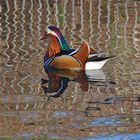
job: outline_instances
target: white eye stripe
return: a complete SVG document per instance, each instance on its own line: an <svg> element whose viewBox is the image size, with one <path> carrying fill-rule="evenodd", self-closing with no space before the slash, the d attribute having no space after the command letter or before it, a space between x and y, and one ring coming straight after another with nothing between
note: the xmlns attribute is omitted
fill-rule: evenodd
<svg viewBox="0 0 140 140"><path fill-rule="evenodd" d="M57 37L58 38L57 34L53 31L48 28L47 29L47 33L50 34L51 34Z"/></svg>

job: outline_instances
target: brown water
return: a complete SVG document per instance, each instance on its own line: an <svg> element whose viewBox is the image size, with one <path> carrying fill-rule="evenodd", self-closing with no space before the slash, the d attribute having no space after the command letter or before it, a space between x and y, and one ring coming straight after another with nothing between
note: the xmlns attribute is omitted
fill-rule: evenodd
<svg viewBox="0 0 140 140"><path fill-rule="evenodd" d="M0 0L0 88L0 139L4 138L27 139L78 139L113 140L140 140L140 0L81 0L31 0ZM102 70L98 71L93 71L88 74L75 74L61 71L53 73L49 78L43 67L43 57L47 48L47 42L42 42L40 39L44 29L49 25L59 26L61 30L68 42L73 48L77 48L85 39L90 46L96 48L98 52L104 52L110 55L116 55L116 58L108 62ZM55 89L50 84L64 83L65 87L58 97L50 97L53 93L47 93ZM43 86L40 85L43 81Z"/></svg>

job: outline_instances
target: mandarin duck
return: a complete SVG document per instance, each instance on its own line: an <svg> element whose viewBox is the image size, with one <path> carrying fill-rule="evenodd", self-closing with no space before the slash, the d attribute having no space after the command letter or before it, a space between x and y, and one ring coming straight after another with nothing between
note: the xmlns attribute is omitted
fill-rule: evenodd
<svg viewBox="0 0 140 140"><path fill-rule="evenodd" d="M97 69L101 69L108 60L115 56L110 56L108 57L100 55L102 54L95 53L91 55L90 52L91 49L86 41L84 41L82 45L77 49L71 49L68 44L58 27L52 26L48 26L46 32L45 30L43 37L40 39L43 40L49 38L48 49L44 57L44 68L47 69L48 67L52 67L61 69L78 70L88 70Z"/></svg>

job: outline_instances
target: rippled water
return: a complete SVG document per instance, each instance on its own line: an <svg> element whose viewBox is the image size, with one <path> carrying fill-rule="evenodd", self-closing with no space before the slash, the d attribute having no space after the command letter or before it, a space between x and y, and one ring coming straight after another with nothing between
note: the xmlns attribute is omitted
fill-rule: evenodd
<svg viewBox="0 0 140 140"><path fill-rule="evenodd" d="M105 0L107 1L99 0L47 0L0 0L0 88L0 138L4 138L29 139L33 138L44 139L74 139L89 140L93 139L98 140L125 140L127 139L140 140L140 52L140 1L136 0ZM47 48L47 42L42 42L40 38L47 25L52 25L59 26L68 42L73 48L77 48L84 40L88 41L90 46L96 48L98 52L104 52L110 55L116 55L116 58L108 62L102 70L98 71L89 71L85 73L70 73L66 71L50 71L46 73L43 68L43 57Z"/></svg>

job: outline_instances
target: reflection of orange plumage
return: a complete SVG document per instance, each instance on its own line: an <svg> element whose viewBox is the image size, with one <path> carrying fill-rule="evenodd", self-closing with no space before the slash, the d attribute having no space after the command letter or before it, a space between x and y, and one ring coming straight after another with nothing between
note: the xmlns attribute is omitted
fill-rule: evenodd
<svg viewBox="0 0 140 140"><path fill-rule="evenodd" d="M59 80L60 82L60 77L56 75L55 75L52 73L48 73L49 81L49 86L48 84L49 88L50 90L51 88L52 92L56 92L60 87L61 86Z"/></svg>
<svg viewBox="0 0 140 140"><path fill-rule="evenodd" d="M76 79L74 80L80 84L80 89L81 87L82 91L87 92L89 88L89 85L87 79L87 75L84 73L83 73Z"/></svg>

